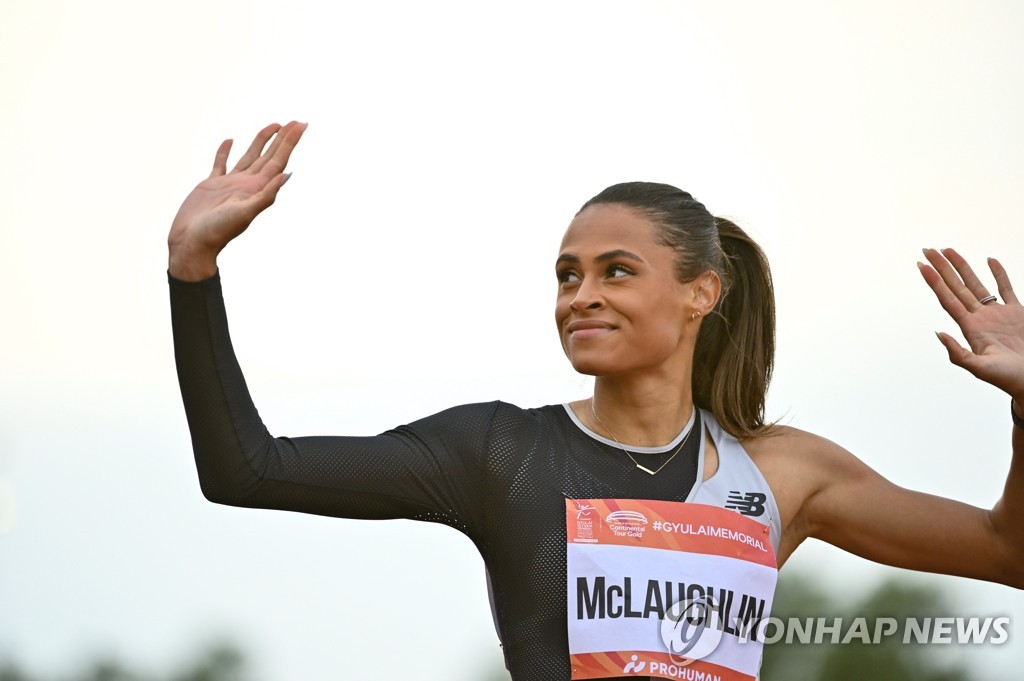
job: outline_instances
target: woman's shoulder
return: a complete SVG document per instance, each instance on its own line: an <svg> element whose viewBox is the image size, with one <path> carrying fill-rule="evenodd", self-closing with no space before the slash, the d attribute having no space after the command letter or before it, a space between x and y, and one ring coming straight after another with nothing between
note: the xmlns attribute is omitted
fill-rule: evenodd
<svg viewBox="0 0 1024 681"><path fill-rule="evenodd" d="M825 437L792 426L776 424L766 427L762 434L742 440L742 445L772 490L781 514L783 533L783 551L786 556L812 532L804 512L810 500L818 498L823 491L840 481L856 479L869 469L851 453Z"/></svg>
<svg viewBox="0 0 1024 681"><path fill-rule="evenodd" d="M549 405L531 408L524 408L510 402L499 400L471 402L455 405L444 409L431 416L424 418L430 418L439 414L449 414L485 418L491 418L495 416L517 416L527 418L534 418L553 411L563 409L562 405Z"/></svg>
<svg viewBox="0 0 1024 681"><path fill-rule="evenodd" d="M565 408L561 405L549 405L531 408L524 408L505 401L495 400L488 402L468 403L457 405L410 423L409 427L418 430L424 430L468 433L486 433L493 434L524 429L533 429L564 417Z"/></svg>
<svg viewBox="0 0 1024 681"><path fill-rule="evenodd" d="M764 433L752 438L743 439L742 445L774 490L784 486L796 494L800 501L838 479L862 474L867 468L864 463L843 447L820 435L787 425L775 424L766 427Z"/></svg>
<svg viewBox="0 0 1024 681"><path fill-rule="evenodd" d="M827 456L841 447L819 435L787 425L776 423L768 423L752 437L738 437L730 433L716 420L711 412L702 409L703 416L717 446L726 443L738 444L760 467L762 460L785 462L790 465L796 464L805 459L812 460L816 457Z"/></svg>
<svg viewBox="0 0 1024 681"><path fill-rule="evenodd" d="M468 403L456 406L445 411L469 415L480 415L490 418L500 418L530 421L541 421L564 416L566 410L564 404L551 404L535 407L522 407L510 402L501 400L494 400L486 402Z"/></svg>
<svg viewBox="0 0 1024 681"><path fill-rule="evenodd" d="M788 425L775 423L768 424L755 436L740 440L742 445L752 457L776 457L788 459L800 459L806 457L830 457L846 451L839 445L820 435Z"/></svg>

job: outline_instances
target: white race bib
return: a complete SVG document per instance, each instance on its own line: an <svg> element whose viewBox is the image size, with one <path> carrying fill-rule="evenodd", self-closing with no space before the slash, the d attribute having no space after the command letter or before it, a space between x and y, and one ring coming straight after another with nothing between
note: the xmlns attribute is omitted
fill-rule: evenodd
<svg viewBox="0 0 1024 681"><path fill-rule="evenodd" d="M640 676L709 681L754 681L760 668L763 627L769 616L778 573L768 526L724 508L702 504L632 499L566 500L569 653L573 679Z"/></svg>

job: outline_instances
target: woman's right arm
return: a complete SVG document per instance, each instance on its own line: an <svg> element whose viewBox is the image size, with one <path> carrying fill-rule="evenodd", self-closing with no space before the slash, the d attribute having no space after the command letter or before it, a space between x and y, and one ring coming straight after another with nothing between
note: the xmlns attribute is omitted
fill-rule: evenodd
<svg viewBox="0 0 1024 681"><path fill-rule="evenodd" d="M480 462L494 405L468 405L371 437L272 437L252 401L232 347L215 255L233 238L242 233L256 215L272 203L282 183L285 163L306 126L294 124L264 128L231 173L224 172L230 141L220 146L212 175L194 189L180 209L169 237L170 257L169 278L176 365L202 491L209 500L230 505L278 509L354 518L415 518L444 522L475 536L484 478ZM273 136L274 140L264 154L260 152Z"/></svg>

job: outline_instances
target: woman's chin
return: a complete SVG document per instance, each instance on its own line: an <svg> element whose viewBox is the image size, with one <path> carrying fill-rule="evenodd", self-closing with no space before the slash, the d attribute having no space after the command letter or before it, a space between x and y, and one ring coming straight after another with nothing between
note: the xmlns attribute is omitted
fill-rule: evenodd
<svg viewBox="0 0 1024 681"><path fill-rule="evenodd" d="M598 359L584 358L569 359L575 371L581 374L598 377L616 373L616 369L609 362Z"/></svg>

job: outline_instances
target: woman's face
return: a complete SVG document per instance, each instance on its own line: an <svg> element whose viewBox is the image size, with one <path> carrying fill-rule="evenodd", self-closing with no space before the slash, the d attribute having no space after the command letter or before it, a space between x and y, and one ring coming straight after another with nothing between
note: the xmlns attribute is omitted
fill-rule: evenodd
<svg viewBox="0 0 1024 681"><path fill-rule="evenodd" d="M701 277L693 282L681 283L675 274L675 251L660 242L653 222L634 208L618 204L599 204L588 207L573 220L564 236L556 263L558 290L555 314L563 349L575 369L584 374L607 376L633 372L658 371L674 366L689 367L698 324L690 319L694 311L705 311L697 291Z"/></svg>

